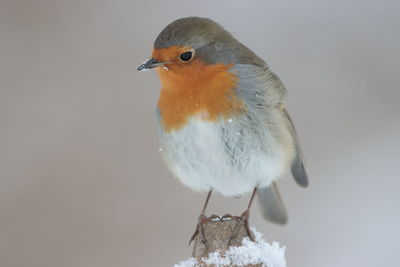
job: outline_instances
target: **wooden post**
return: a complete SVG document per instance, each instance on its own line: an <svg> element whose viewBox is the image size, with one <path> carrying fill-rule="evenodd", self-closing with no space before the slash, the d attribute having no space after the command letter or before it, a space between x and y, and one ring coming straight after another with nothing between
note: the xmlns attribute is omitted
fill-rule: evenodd
<svg viewBox="0 0 400 267"><path fill-rule="evenodd" d="M231 246L241 246L243 238L248 236L244 224L239 221L234 219L230 220L224 220L222 221L217 219L209 221L203 224L204 234L205 238L207 241L207 248L203 242L200 234L197 235L194 241L194 245L193 250L192 257L196 258L202 267L209 266L202 262L201 258L207 258L210 253L218 251L222 256L228 249L228 245L229 241L234 233L234 229L238 228L237 234L233 237L230 243ZM249 267L263 266L260 264L255 265L245 265Z"/></svg>

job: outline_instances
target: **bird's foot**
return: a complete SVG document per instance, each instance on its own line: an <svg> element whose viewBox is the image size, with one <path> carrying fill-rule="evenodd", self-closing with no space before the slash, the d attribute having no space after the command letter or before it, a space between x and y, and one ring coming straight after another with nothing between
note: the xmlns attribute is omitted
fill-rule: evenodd
<svg viewBox="0 0 400 267"><path fill-rule="evenodd" d="M205 237L203 224L204 224L211 221L221 220L221 218L220 217L216 215L212 215L211 217L207 217L203 214L201 214L198 219L198 221L195 232L193 234L190 239L189 244L190 245L193 240L194 242L194 240L198 234L200 234L201 240L205 246L207 248L208 248L207 241Z"/></svg>
<svg viewBox="0 0 400 267"><path fill-rule="evenodd" d="M254 242L255 240L253 235L249 227L249 209L246 209L241 215L240 217L234 216L229 216L232 218L236 220L238 220L238 222L235 228L234 229L232 234L228 242L228 248L231 244L232 240L234 240L238 234L239 230L242 227L240 226L244 226L245 229L248 236L250 240ZM225 215L221 218L223 218L227 215Z"/></svg>

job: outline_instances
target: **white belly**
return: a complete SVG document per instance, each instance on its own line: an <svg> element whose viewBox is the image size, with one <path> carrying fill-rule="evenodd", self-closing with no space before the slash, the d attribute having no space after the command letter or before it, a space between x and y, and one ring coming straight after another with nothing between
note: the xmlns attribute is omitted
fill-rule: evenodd
<svg viewBox="0 0 400 267"><path fill-rule="evenodd" d="M287 158L283 148L266 128L262 129L251 127L246 127L245 121L237 118L215 122L204 121L199 118L192 118L190 122L181 129L167 133L160 129L161 152L168 166L180 181L194 190L201 191L215 190L226 196L237 196L251 191L257 186L262 187L267 186L284 172L288 165Z"/></svg>

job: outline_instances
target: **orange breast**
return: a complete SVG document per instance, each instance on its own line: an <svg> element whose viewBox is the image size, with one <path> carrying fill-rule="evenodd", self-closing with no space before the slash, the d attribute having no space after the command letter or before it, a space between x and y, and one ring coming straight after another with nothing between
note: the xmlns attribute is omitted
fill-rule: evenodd
<svg viewBox="0 0 400 267"><path fill-rule="evenodd" d="M158 68L157 71L160 77L162 85L158 105L161 117L161 121L166 131L177 130L185 125L193 115L199 115L203 120L214 121L221 117L228 118L240 112L244 108L244 104L235 94L234 89L238 80L237 76L229 71L232 65L217 64L213 65L207 65L197 59L189 63L173 64L168 65L169 70Z"/></svg>

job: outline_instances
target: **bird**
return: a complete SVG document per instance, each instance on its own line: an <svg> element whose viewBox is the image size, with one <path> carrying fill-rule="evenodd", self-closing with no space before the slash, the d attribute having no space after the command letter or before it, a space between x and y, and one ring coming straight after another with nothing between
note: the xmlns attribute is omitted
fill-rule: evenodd
<svg viewBox="0 0 400 267"><path fill-rule="evenodd" d="M243 222L250 237L249 222L250 208L257 193L259 199L263 217L273 223L282 224L287 223L287 213L278 189L276 181L289 170L296 181L302 187L308 186L308 178L294 125L284 105L286 89L279 77L271 71L267 63L216 22L208 18L196 17L184 17L176 20L167 25L155 39L151 57L138 67L139 72L155 68L161 82L161 88L156 110L157 130L160 142L160 151L167 166L182 183L195 191L208 193L199 217L195 232L191 238L191 242L197 234L202 233L202 226L209 218L204 215L212 192L217 192L227 197L239 197L247 193L252 193L248 206L238 219ZM229 214L223 217L234 217Z"/></svg>

